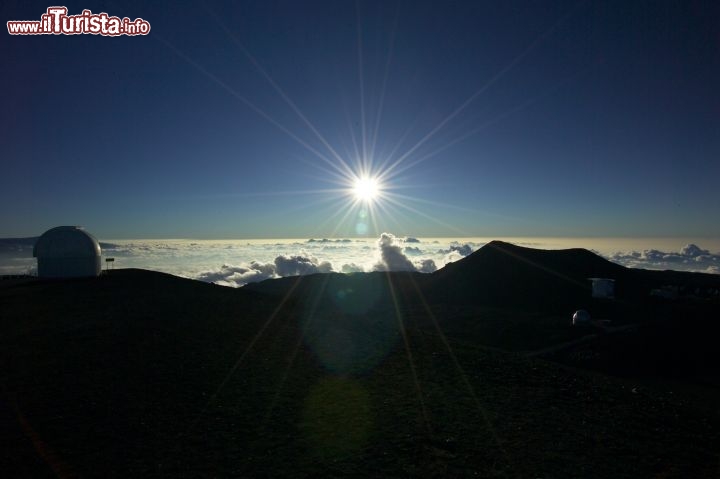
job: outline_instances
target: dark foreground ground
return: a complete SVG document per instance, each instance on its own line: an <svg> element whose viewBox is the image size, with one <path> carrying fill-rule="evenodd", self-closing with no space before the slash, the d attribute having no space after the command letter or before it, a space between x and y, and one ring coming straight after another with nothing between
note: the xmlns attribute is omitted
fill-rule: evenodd
<svg viewBox="0 0 720 479"><path fill-rule="evenodd" d="M716 300L660 303L656 312L666 322L651 328L635 302L594 304L595 309L616 320L615 326L638 324L613 334L569 327L569 316L550 305L539 309L443 301L419 275L317 276L291 279L235 290L141 270L118 270L95 280L4 282L0 286L0 469L5 477L309 477L313 476L466 477L720 477L720 424L715 350L700 329L708 327L701 321L684 336L672 321L688 321L718 313Z"/></svg>

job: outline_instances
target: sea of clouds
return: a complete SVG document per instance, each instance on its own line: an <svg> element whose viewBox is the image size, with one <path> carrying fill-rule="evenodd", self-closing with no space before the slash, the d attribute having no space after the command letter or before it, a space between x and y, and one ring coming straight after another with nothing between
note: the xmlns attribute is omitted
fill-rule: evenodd
<svg viewBox="0 0 720 479"><path fill-rule="evenodd" d="M474 252L486 243L488 239L431 239L397 236L384 232L377 238L349 239L259 240L120 240L101 242L104 258L113 257L115 268L144 268L233 287L272 278L330 272L350 273L376 271L412 271L431 273ZM593 250L610 260L629 267L652 269L669 269L720 274L720 253L713 253L694 244L687 244L676 251L664 251L660 249L621 249L619 243L601 243L593 244L591 240L525 239L511 241L519 245L540 248L584 247ZM32 240L0 240L0 275L34 273L36 260L32 256Z"/></svg>
<svg viewBox="0 0 720 479"><path fill-rule="evenodd" d="M223 263L221 267L192 273L188 272L182 275L209 282L234 287L271 278L333 272L349 273L379 271L408 271L430 273L450 262L461 258L473 252L476 245L454 241L444 244L437 240L429 242L424 250L417 246L421 241L413 237L400 238L388 233L383 233L377 241L341 239L337 240L321 239L311 239L301 243L274 243L273 250L288 250L287 254L280 254L270 261L253 260L239 264Z"/></svg>

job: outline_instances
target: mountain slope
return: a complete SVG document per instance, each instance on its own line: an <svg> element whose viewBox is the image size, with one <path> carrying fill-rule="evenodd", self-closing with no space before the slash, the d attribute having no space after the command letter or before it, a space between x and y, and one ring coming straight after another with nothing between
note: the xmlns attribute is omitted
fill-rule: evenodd
<svg viewBox="0 0 720 479"><path fill-rule="evenodd" d="M272 296L137 270L116 270L96 279L0 283L0 441L5 447L0 466L7 477L469 477L710 477L717 471L718 419L673 394L531 358L480 346L467 333L459 340L432 328L434 319L446 324L453 319L412 307L419 299L414 283L420 274L295 277L293 295ZM346 303L344 299L358 294L358 302ZM438 304L439 313L452 305Z"/></svg>
<svg viewBox="0 0 720 479"><path fill-rule="evenodd" d="M543 250L522 247L499 241L493 241L466 258L451 264L433 274L429 284L430 295L439 299L464 303L471 302L493 305L513 305L521 307L548 308L566 308L581 303L591 296L591 284L588 277L606 277L618 280L619 286L633 274L631 270L608 261L585 249ZM451 289L444 285L452 285Z"/></svg>

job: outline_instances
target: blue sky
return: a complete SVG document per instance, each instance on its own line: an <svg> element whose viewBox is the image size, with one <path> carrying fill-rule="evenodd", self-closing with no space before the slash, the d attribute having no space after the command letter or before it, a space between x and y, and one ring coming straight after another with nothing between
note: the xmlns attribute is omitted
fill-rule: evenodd
<svg viewBox="0 0 720 479"><path fill-rule="evenodd" d="M148 20L152 28L149 36L112 38L92 35L5 36L0 44L2 79L0 125L0 237L31 236L60 224L82 224L101 238L175 237L228 238L350 236L365 232L375 238L381 231L420 236L720 236L720 114L720 5L712 1L507 2L339 1L186 2L66 2L70 15L86 10ZM370 204L353 204L350 179L336 154L359 175L363 163L382 176L382 196ZM50 3L11 1L0 7L3 20L39 20Z"/></svg>

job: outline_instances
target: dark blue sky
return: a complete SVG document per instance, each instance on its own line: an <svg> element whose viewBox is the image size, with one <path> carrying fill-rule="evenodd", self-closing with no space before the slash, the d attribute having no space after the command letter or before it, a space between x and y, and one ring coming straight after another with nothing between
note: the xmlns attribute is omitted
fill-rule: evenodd
<svg viewBox="0 0 720 479"><path fill-rule="evenodd" d="M348 236L358 234L359 207L351 208L350 184L338 176L339 155L354 171L363 162L383 176L383 193L365 218L370 236L382 231L423 236L720 236L720 3L712 1L504 2L358 1L146 2L65 2L71 15L85 10L148 20L153 30L145 37L78 35L11 36L5 30L0 46L0 159L0 236L36 235L58 224L81 224L101 237L199 237L212 238ZM0 9L2 20L38 20L50 4L33 1L8 1Z"/></svg>

